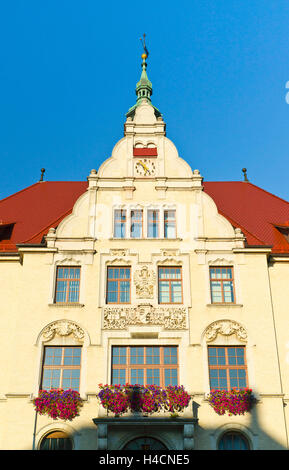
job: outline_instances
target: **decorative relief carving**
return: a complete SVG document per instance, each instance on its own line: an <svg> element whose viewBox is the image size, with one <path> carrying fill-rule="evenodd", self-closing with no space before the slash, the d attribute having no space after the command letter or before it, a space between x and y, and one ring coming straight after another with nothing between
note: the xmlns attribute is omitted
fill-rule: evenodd
<svg viewBox="0 0 289 470"><path fill-rule="evenodd" d="M164 329L173 330L187 329L187 309L183 307L155 307L146 304L144 305L140 305L136 307L105 307L103 310L103 329L125 329L129 326L136 325L159 325L164 327Z"/></svg>
<svg viewBox="0 0 289 470"><path fill-rule="evenodd" d="M69 266L71 264L79 264L81 263L80 259L76 259L73 255L67 255L64 259L64 257L60 260L57 261L57 265L63 265L67 264Z"/></svg>
<svg viewBox="0 0 289 470"><path fill-rule="evenodd" d="M232 260L228 260L224 258L217 258L219 259L211 260L207 263L210 265L223 266L229 266L233 265L233 261Z"/></svg>
<svg viewBox="0 0 289 470"><path fill-rule="evenodd" d="M110 255L115 256L126 256L128 251L127 249L110 249Z"/></svg>
<svg viewBox="0 0 289 470"><path fill-rule="evenodd" d="M179 255L179 250L171 249L162 249L160 250L163 256L173 256L175 257Z"/></svg>
<svg viewBox="0 0 289 470"><path fill-rule="evenodd" d="M230 320L220 320L214 322L210 325L208 327L205 332L205 337L208 342L215 340L219 333L220 334L225 336L229 336L236 333L237 338L242 341L247 341L247 333L245 329L238 323L234 321Z"/></svg>
<svg viewBox="0 0 289 470"><path fill-rule="evenodd" d="M146 266L142 266L140 269L136 270L134 277L134 281L136 288L136 294L137 298L144 299L149 299L153 298L154 291L154 287L156 283L156 276L153 270L151 270Z"/></svg>
<svg viewBox="0 0 289 470"><path fill-rule="evenodd" d="M71 334L78 340L83 340L85 334L83 330L75 323L71 321L65 320L61 320L63 321L58 321L54 322L46 327L43 332L42 334L44 339L47 341L51 340L55 335L63 336L67 336Z"/></svg>

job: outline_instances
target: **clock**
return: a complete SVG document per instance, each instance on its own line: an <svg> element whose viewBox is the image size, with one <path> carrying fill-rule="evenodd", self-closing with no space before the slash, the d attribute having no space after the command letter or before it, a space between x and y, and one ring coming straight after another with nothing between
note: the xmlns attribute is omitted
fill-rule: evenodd
<svg viewBox="0 0 289 470"><path fill-rule="evenodd" d="M150 177L155 176L156 169L155 164L156 163L152 160L147 158L142 158L144 159L138 159L134 164L134 170L135 176L146 177Z"/></svg>

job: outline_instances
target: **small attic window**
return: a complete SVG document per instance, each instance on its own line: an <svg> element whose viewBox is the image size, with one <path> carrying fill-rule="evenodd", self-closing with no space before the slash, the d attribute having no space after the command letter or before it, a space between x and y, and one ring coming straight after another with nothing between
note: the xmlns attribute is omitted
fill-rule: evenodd
<svg viewBox="0 0 289 470"><path fill-rule="evenodd" d="M11 239L14 223L1 223L0 221L0 241L9 240Z"/></svg>
<svg viewBox="0 0 289 470"><path fill-rule="evenodd" d="M289 243L289 226L276 226L276 227L279 231L285 238L288 243Z"/></svg>

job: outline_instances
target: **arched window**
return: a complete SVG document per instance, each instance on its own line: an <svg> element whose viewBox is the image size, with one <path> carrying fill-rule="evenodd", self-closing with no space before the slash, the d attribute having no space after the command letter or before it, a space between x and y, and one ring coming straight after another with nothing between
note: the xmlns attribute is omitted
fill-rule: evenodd
<svg viewBox="0 0 289 470"><path fill-rule="evenodd" d="M226 432L221 438L218 445L218 450L250 450L249 444L248 441L243 434L233 431L235 432L231 431L230 432Z"/></svg>
<svg viewBox="0 0 289 470"><path fill-rule="evenodd" d="M40 446L40 450L72 450L73 446L72 440L67 434L62 431L53 431L45 436L42 440Z"/></svg>

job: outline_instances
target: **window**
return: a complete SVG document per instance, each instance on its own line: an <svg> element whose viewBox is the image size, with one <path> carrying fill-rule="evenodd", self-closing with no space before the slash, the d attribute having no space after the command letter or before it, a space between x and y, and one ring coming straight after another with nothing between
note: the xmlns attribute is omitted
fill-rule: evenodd
<svg viewBox="0 0 289 470"><path fill-rule="evenodd" d="M211 299L212 303L235 303L234 286L233 271L233 267L210 267L210 279Z"/></svg>
<svg viewBox="0 0 289 470"><path fill-rule="evenodd" d="M130 267L107 267L107 296L106 303L130 303L130 286L131 282L130 277Z"/></svg>
<svg viewBox="0 0 289 470"><path fill-rule="evenodd" d="M156 385L161 386L178 385L178 348L175 346L116 346L112 348L112 384L122 384L129 383L133 385Z"/></svg>
<svg viewBox="0 0 289 470"><path fill-rule="evenodd" d="M57 267L56 280L55 303L78 303L79 299L80 275L80 267Z"/></svg>
<svg viewBox="0 0 289 470"><path fill-rule="evenodd" d="M142 238L143 217L143 211L141 210L132 210L131 213L131 238Z"/></svg>
<svg viewBox="0 0 289 470"><path fill-rule="evenodd" d="M67 434L61 431L55 431L50 433L42 439L40 446L40 450L72 450L73 446L72 441Z"/></svg>
<svg viewBox="0 0 289 470"><path fill-rule="evenodd" d="M182 275L181 268L177 267L159 267L158 273L159 295L159 303L169 303L171 304L182 303Z"/></svg>
<svg viewBox="0 0 289 470"><path fill-rule="evenodd" d="M45 347L44 351L44 355L42 377L41 389L48 390L55 388L61 388L65 390L70 389L70 388L79 392L80 378L81 354L81 347L76 347L70 346L66 347L56 346L52 347Z"/></svg>
<svg viewBox="0 0 289 470"><path fill-rule="evenodd" d="M160 209L134 209L130 207L126 209L114 209L113 238L123 238L142 239L143 237L152 238L163 238L172 239L176 238L176 209L164 210L160 207Z"/></svg>
<svg viewBox="0 0 289 470"><path fill-rule="evenodd" d="M218 450L250 450L249 445L247 440L241 433L237 432L226 432L219 441Z"/></svg>
<svg viewBox="0 0 289 470"><path fill-rule="evenodd" d="M176 211L174 210L165 210L164 213L164 237L167 238L176 238Z"/></svg>
<svg viewBox="0 0 289 470"><path fill-rule="evenodd" d="M148 210L147 215L147 237L150 238L158 238L159 236L159 211L157 210Z"/></svg>
<svg viewBox="0 0 289 470"><path fill-rule="evenodd" d="M115 210L114 213L114 237L119 238L125 238L126 236L126 210Z"/></svg>
<svg viewBox="0 0 289 470"><path fill-rule="evenodd" d="M210 382L210 389L227 390L234 388L242 389L247 387L247 370L245 356L245 347L241 346L230 346L226 347L220 346L209 346L208 349L209 374Z"/></svg>

